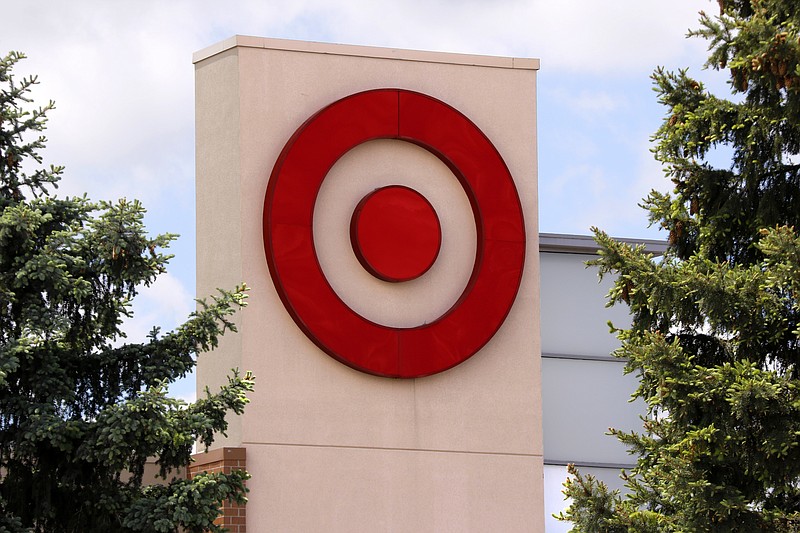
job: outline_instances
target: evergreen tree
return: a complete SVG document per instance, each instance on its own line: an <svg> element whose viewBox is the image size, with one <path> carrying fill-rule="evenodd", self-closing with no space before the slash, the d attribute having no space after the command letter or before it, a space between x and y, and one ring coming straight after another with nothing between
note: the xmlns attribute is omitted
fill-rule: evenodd
<svg viewBox="0 0 800 533"><path fill-rule="evenodd" d="M36 78L13 79L12 68L24 56L13 52L0 60L0 532L125 532L220 531L213 523L222 500L244 501L246 473L199 475L190 481L177 474L190 463L193 443L212 444L214 433L226 430L225 413L230 410L241 414L253 385L252 376L234 374L220 391L190 404L167 396L166 385L187 374L195 364L193 354L211 350L225 330L234 330L230 315L244 304L244 286L201 304L186 323L164 336L155 327L146 343L122 344L121 320L131 314L130 302L141 286L149 286L164 269L169 257L161 252L175 236L148 237L143 226L144 210L138 201L92 202L86 198L55 198L51 193L63 173L62 167L44 167L39 153L46 141L40 134L53 104L31 110L30 92ZM142 483L146 459L156 457L165 484L148 486Z"/></svg>
<svg viewBox="0 0 800 533"><path fill-rule="evenodd" d="M635 395L648 405L642 433L613 432L638 459L630 474L623 474L628 491L622 495L570 467L575 477L564 485L573 502L563 516L580 532L765 531L800 531L800 238L795 229L800 219L800 6L796 0L720 0L720 15L700 14L700 29L689 33L709 40L708 67L729 74L731 98L716 97L685 71L671 72L659 68L652 77L667 114L655 137L655 154L675 186L673 194L650 193L644 204L652 221L669 231L669 250L657 261L640 248L626 246L595 230L601 250L597 264L601 274L617 276L608 303L630 305L633 325L617 332L622 344L614 354L627 360L626 370L641 380Z"/></svg>

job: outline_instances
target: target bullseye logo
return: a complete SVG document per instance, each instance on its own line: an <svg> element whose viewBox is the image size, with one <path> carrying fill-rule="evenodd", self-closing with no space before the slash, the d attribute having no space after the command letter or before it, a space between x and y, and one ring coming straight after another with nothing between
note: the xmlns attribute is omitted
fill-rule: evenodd
<svg viewBox="0 0 800 533"><path fill-rule="evenodd" d="M401 89L378 89L348 96L327 106L305 122L288 141L273 167L265 199L263 226L265 250L275 288L296 324L318 347L341 362L361 371L388 377L415 378L437 373L459 364L480 350L498 331L513 304L521 281L525 255L525 228L520 201L510 173L496 148L474 123L452 107L430 96ZM343 155L358 145L376 139L395 139L416 144L439 158L459 180L471 204L477 231L476 255L472 273L462 294L450 309L434 321L409 328L380 325L353 311L333 290L321 267L314 247L313 216L317 195L328 172ZM443 238L435 210L419 192L396 184L369 193L353 209L350 231L352 247L364 269L380 279L401 284L423 275L435 262Z"/></svg>
<svg viewBox="0 0 800 533"><path fill-rule="evenodd" d="M441 228L435 211L428 200L416 191L405 186L393 185L374 190L358 203L352 218L350 232L353 249L361 265L374 276L385 281L400 282L416 279L429 270L437 258L441 244Z"/></svg>

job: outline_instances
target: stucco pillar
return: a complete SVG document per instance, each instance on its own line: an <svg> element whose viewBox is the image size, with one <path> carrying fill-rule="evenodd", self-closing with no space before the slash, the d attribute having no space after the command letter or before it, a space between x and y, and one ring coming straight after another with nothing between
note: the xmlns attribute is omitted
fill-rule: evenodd
<svg viewBox="0 0 800 533"><path fill-rule="evenodd" d="M251 287L249 305L237 318L240 334L226 336L217 353L199 358L197 390L222 384L231 368L254 371L257 386L244 415L232 420L229 436L218 445L246 448L251 475L247 522L251 531L543 531L536 127L536 76L539 60L437 53L301 42L238 36L196 53L197 159L197 289L199 297L244 281ZM343 319L339 313L320 313L306 323L290 313L291 292L282 291L269 271L264 245L264 210L269 182L298 129L323 108L350 96L379 88L423 95L466 118L483 138L454 130L453 136L493 146L513 183L518 200L495 198L504 188L468 165L479 149L462 140L437 152L436 142L390 135L357 144L336 160L313 197L313 213L302 211L309 225L298 230L303 247L308 244L331 291L357 316L392 331L425 328L458 309L473 286L479 264L500 294L507 283L520 283L513 299L497 311L490 284L483 286L487 315L501 313L504 319L475 354L453 367L426 377L396 379L360 371L325 340L309 335L319 321ZM394 284L378 278L361 266L351 243L350 222L360 200L387 184L411 188L431 203L441 225L441 247L432 268L416 279ZM522 218L524 255L521 261L502 259L504 223L481 226L495 202L516 201ZM398 112L404 129L409 117L426 122L426 111L411 112L379 103L375 109L338 116L336 129L316 142L333 145L352 123ZM370 334L355 327L346 340L385 356ZM463 338L484 318L480 310L451 329ZM424 349L448 351L461 341L431 339ZM296 195L280 199L291 216ZM314 148L303 154L313 164ZM511 255L520 259L516 240ZM426 132L437 129L429 119Z"/></svg>

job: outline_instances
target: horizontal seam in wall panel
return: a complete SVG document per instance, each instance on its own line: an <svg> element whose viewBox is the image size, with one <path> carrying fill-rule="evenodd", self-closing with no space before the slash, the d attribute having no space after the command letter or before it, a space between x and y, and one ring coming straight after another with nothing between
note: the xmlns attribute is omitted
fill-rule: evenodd
<svg viewBox="0 0 800 533"><path fill-rule="evenodd" d="M568 464L572 464L580 468L602 468L619 470L624 469L628 470L636 466L635 464L615 463L594 462L572 461L551 460L547 459L543 461L545 466L567 466Z"/></svg>
<svg viewBox="0 0 800 533"><path fill-rule="evenodd" d="M548 353L541 353L542 358L559 359L584 360L591 361L602 361L622 363L628 362L624 359L611 356L589 355L562 354Z"/></svg>
<svg viewBox="0 0 800 533"><path fill-rule="evenodd" d="M573 255L583 255L588 256L587 260L591 260L595 259L600 255L595 251L585 251L579 248L573 249L566 248L564 249L558 249L552 248L546 245L540 245L539 250L540 254L550 254Z"/></svg>
<svg viewBox="0 0 800 533"><path fill-rule="evenodd" d="M250 445L257 446L273 446L329 449L333 448L338 449L369 450L378 451L392 451L415 452L433 453L475 455L483 455L521 457L543 458L541 454L534 454L502 452L475 451L455 450L445 450L414 448L386 447L357 446L353 445L330 445L310 444L288 443L274 443L252 442L242 442L242 446L246 446Z"/></svg>

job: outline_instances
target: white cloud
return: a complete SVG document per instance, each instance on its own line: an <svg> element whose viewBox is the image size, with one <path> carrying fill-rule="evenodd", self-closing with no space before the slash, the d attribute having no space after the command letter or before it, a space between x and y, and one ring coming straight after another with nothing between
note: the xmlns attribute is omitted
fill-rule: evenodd
<svg viewBox="0 0 800 533"><path fill-rule="evenodd" d="M681 0L670 2L643 2L639 0L620 0L613 2L588 2L577 0L554 2L534 2L533 15L540 23L535 25L533 41L542 50L543 68L565 69L602 74L611 74L651 69L655 65L672 63L705 48L696 40L687 41L684 37L689 27L696 27L697 13L701 8L716 7L716 3Z"/></svg>
<svg viewBox="0 0 800 533"><path fill-rule="evenodd" d="M139 197L151 209L171 209L173 200L193 198L193 70L190 60L192 52L235 33L474 53L541 57L540 89L557 85L579 132L580 121L619 111L627 94L585 85L593 78L646 77L655 64L680 65L703 62L705 42L684 39L687 28L695 26L699 8L716 9L714 1L678 0L669 3L626 0L607 2L520 0L341 0L248 0L225 4L208 0L176 0L171 2L82 0L66 3L33 0L5 5L4 18L15 23L5 25L0 40L0 49L21 49L31 56L19 69L39 73L43 84L36 94L40 101L55 98L58 108L51 115L47 161L67 165L67 177L61 187L65 194L88 192L93 198ZM570 137L575 152L588 156L604 152L601 139ZM194 217L189 202L184 201L174 216ZM582 76L582 87L570 83L573 75ZM555 129L541 132L543 136L558 134Z"/></svg>
<svg viewBox="0 0 800 533"><path fill-rule="evenodd" d="M69 194L88 192L92 199L125 197L142 199L151 216L166 224L153 231L170 231L169 220L184 226L194 221L193 199L194 87L191 53L235 34L471 53L537 57L543 61L539 79L540 94L557 85L561 95L559 114L540 122L540 142L550 150L539 154L549 167L541 174L542 230L585 233L590 225L601 225L620 235L642 234L645 215L636 205L649 188L651 169L643 162L651 157L643 143L657 124L643 126L633 110L620 125L606 118L626 108L631 91L649 91L647 82L632 88L594 83L612 79L645 79L659 63L673 67L703 63L705 42L683 39L687 29L696 26L698 9L716 9L715 1L677 0L672 2L556 0L245 0L226 3L212 0L130 1L75 0L70 2L28 0L4 3L0 53L13 49L24 51L31 57L20 65L17 73L39 73L42 84L34 94L40 103L54 98L58 108L52 113L45 161L68 166L61 190ZM183 321L193 307L190 275L166 275L136 300L136 317L125 325L133 341L142 339L154 324L168 329ZM600 114L610 125L604 130L592 122Z"/></svg>
<svg viewBox="0 0 800 533"><path fill-rule="evenodd" d="M191 52L236 33L487 54L516 55L541 57L544 76L559 76L570 72L614 77L640 71L644 77L656 63L674 64L703 44L684 40L685 29L695 24L698 5L695 0L643 4L640 0L622 0L606 3L565 0L555 2L512 0L456 2L452 0L350 0L333 3L327 0L249 0L223 5L212 1L134 2L81 1L56 3L35 0L6 5L4 15L15 23L4 26L0 47L25 50L31 58L20 68L40 74L43 86L37 93L41 100L55 99L59 108L51 115L49 160L67 165L71 182L64 183L67 193L101 190L119 196L157 197L171 187L190 194L192 185L190 164L179 175L163 174L175 156L191 163L193 128L193 70L190 60ZM570 95L576 110L607 111L618 106L618 96L584 89Z"/></svg>
<svg viewBox="0 0 800 533"><path fill-rule="evenodd" d="M150 287L143 287L133 302L133 317L125 321L123 327L127 335L127 342L143 342L154 326L161 327L162 334L167 332L184 322L195 308L194 299L181 280L169 273L165 273L158 277Z"/></svg>
<svg viewBox="0 0 800 533"><path fill-rule="evenodd" d="M603 189L597 189L580 211L579 220L584 224L597 226L612 235L619 237L636 237L662 239L666 237L657 227L647 227L647 212L638 205L653 189L665 192L670 191L670 183L664 176L661 164L652 157L648 150L650 143L642 141L630 153L637 154L628 165L620 166L618 175L602 176Z"/></svg>
<svg viewBox="0 0 800 533"><path fill-rule="evenodd" d="M607 178L604 174L604 170L601 166L584 163L580 163L567 166L564 171L549 180L542 188L548 193L560 196L572 195L577 189L581 189L589 185L595 195L600 193L604 187L604 183Z"/></svg>
<svg viewBox="0 0 800 533"><path fill-rule="evenodd" d="M170 385L169 392L171 396L189 403L193 403L197 398L195 387L194 373L186 378L177 381Z"/></svg>
<svg viewBox="0 0 800 533"><path fill-rule="evenodd" d="M584 90L577 94L565 99L574 111L584 114L588 114L595 115L599 113L606 114L619 108L620 104L619 99L605 92L592 93L588 91Z"/></svg>
<svg viewBox="0 0 800 533"><path fill-rule="evenodd" d="M702 48L702 44L683 39L687 29L696 26L698 9L717 6L709 1L707 6L694 0L678 0L668 3L621 0L613 2L588 2L581 0L541 1L510 0L459 2L444 0L411 0L402 2L383 0L353 0L336 3L336 9L325 12L329 18L328 31L335 39L362 44L435 49L458 52L532 56L542 58L544 70L563 70L603 74L628 72L652 68L655 64L672 62ZM330 2L308 0L300 4L306 12L319 11Z"/></svg>

